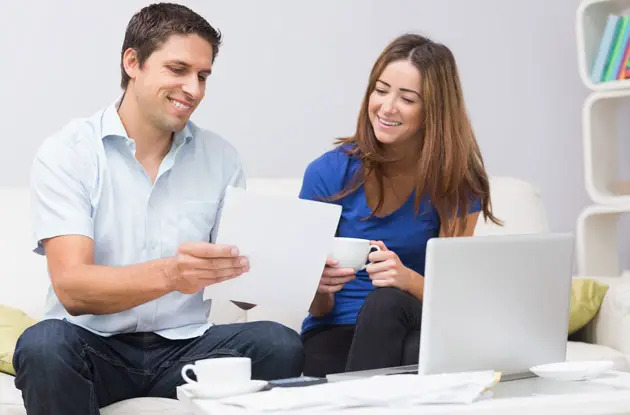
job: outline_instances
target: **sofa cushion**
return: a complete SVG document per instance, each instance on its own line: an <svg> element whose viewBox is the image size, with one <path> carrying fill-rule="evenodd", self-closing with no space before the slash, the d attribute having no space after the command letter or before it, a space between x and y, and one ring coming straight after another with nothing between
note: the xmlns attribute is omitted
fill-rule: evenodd
<svg viewBox="0 0 630 415"><path fill-rule="evenodd" d="M608 290L598 313L592 321L583 329L584 337L582 339L590 343L603 344L630 356L630 273L626 273L623 277L598 277L596 278L609 286Z"/></svg>
<svg viewBox="0 0 630 415"><path fill-rule="evenodd" d="M0 292L0 303L22 310L32 317L39 319L43 314L49 282L45 258L32 252L32 239L30 219L29 188L0 188L0 199L3 203L0 218L0 273L3 283Z"/></svg>
<svg viewBox="0 0 630 415"><path fill-rule="evenodd" d="M570 311L569 334L572 334L586 325L595 317L603 301L605 295L608 289L608 285L593 279L585 279L574 279L572 282L570 305Z"/></svg>
<svg viewBox="0 0 630 415"><path fill-rule="evenodd" d="M102 415L151 415L163 414L164 415L194 415L194 413L190 410L186 404L178 400L161 398L136 398L123 401L107 406L100 411Z"/></svg>
<svg viewBox="0 0 630 415"><path fill-rule="evenodd" d="M10 407L13 406L22 407L23 403L20 391L14 387L14 376L3 373L0 373L0 408ZM0 413L5 414L1 410Z"/></svg>
<svg viewBox="0 0 630 415"><path fill-rule="evenodd" d="M497 218L503 222L503 226L499 226L489 221L486 223L482 214L479 215L474 234L475 236L489 235L545 233L549 231L548 222L545 209L540 196L539 190L531 184L522 180L510 177L490 177L490 193L493 212Z"/></svg>
<svg viewBox="0 0 630 415"><path fill-rule="evenodd" d="M15 373L12 363L13 356L16 344L18 339L27 328L37 322L20 310L0 304L0 372L3 372L14 375Z"/></svg>
<svg viewBox="0 0 630 415"><path fill-rule="evenodd" d="M626 371L630 369L627 356L616 350L606 346L599 345L581 342L568 341L567 348L566 361L573 361L600 360L609 360L613 362L613 370Z"/></svg>
<svg viewBox="0 0 630 415"><path fill-rule="evenodd" d="M194 415L184 403L174 399L152 398L135 398L115 403L106 407L101 410L102 415L155 415L159 414L178 415ZM0 372L0 414L5 415L26 415L20 391L14 387L14 377Z"/></svg>
<svg viewBox="0 0 630 415"><path fill-rule="evenodd" d="M247 179L247 190L250 191L267 195L283 196L288 197L298 197L302 183L302 178L274 178L254 177Z"/></svg>

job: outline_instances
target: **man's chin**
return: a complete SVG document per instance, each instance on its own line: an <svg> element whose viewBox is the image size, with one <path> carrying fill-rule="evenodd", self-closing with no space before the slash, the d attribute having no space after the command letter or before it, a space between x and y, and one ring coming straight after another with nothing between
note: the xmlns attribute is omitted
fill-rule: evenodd
<svg viewBox="0 0 630 415"><path fill-rule="evenodd" d="M184 119L178 118L177 119L173 119L169 120L168 125L169 130L174 133L175 133L179 132L184 129L189 119L188 118Z"/></svg>

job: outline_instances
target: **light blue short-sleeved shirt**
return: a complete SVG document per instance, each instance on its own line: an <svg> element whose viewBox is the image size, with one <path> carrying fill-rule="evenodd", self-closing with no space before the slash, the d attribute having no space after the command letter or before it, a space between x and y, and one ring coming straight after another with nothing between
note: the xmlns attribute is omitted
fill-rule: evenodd
<svg viewBox="0 0 630 415"><path fill-rule="evenodd" d="M41 240L57 236L75 234L87 236L94 240L94 264L108 266L125 266L173 256L180 243L188 241L214 241L215 225L227 185L245 187L245 176L236 150L218 135L199 128L190 120L183 130L175 134L170 151L160 164L157 180L153 184L135 157L135 141L129 138L117 113L119 101L87 118L72 121L59 132L46 139L36 154L31 174L32 206L35 253L44 254ZM46 318L65 319L97 334L106 336L127 332L154 332L172 340L200 336L210 325L208 319L211 303L202 299L203 291L191 295L174 292L128 310L114 314L70 316L50 286L46 302Z"/></svg>

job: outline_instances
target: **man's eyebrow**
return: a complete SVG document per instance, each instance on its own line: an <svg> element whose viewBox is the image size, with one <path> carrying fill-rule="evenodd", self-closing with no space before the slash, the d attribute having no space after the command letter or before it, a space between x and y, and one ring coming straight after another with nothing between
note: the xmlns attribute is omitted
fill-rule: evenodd
<svg viewBox="0 0 630 415"><path fill-rule="evenodd" d="M174 59L176 60L171 60L166 62L166 64L173 64L185 67L185 68L189 68L192 66L191 65L184 61L178 60ZM211 68L207 68L209 69L204 69L200 71L200 73L204 73L210 75L212 72Z"/></svg>

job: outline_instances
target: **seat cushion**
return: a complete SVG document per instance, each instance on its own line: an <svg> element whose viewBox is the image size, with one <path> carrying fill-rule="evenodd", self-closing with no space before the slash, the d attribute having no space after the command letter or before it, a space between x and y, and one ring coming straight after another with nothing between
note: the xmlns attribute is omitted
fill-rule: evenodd
<svg viewBox="0 0 630 415"><path fill-rule="evenodd" d="M136 398L123 401L107 406L100 411L102 415L155 415L159 414L178 415L194 415L185 404L177 400L160 398ZM0 414L5 415L26 415L20 391L14 387L14 377L0 372Z"/></svg>
<svg viewBox="0 0 630 415"><path fill-rule="evenodd" d="M134 415L141 414L186 415L195 415L183 402L174 399L156 398L136 398L123 401L107 406L101 410L101 415Z"/></svg>
<svg viewBox="0 0 630 415"><path fill-rule="evenodd" d="M611 360L614 364L613 370L626 371L630 370L628 358L629 357L618 351L609 347L605 346L581 342L575 342L569 341L567 347L567 352L566 361L573 361L598 360Z"/></svg>
<svg viewBox="0 0 630 415"><path fill-rule="evenodd" d="M23 406L23 403L20 391L14 387L14 377L10 375L4 373L0 373L0 408L4 408L6 405Z"/></svg>

